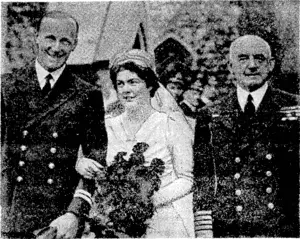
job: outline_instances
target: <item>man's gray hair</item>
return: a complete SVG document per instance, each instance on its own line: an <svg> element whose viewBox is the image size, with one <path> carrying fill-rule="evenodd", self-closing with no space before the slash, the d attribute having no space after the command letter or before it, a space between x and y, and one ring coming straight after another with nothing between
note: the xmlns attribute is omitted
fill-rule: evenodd
<svg viewBox="0 0 300 239"><path fill-rule="evenodd" d="M233 53L236 47L238 47L238 45L245 41L258 41L264 44L266 48L268 53L268 57L271 58L271 49L269 44L262 38L256 35L246 35L239 37L231 43L229 50L229 60L232 61L233 59Z"/></svg>

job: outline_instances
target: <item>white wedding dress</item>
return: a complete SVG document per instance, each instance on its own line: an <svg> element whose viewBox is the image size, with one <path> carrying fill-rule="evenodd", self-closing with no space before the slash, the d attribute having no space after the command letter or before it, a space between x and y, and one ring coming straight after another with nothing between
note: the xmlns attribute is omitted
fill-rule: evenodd
<svg viewBox="0 0 300 239"><path fill-rule="evenodd" d="M161 178L162 183L159 190L153 195L153 201L157 208L153 217L149 221L149 225L145 237L150 238L178 238L195 237L194 230L194 221L192 196L193 174L193 153L192 149L193 139L193 134L185 119L180 112L172 112L166 113L155 111L145 122L134 136L130 136L123 124L123 114L116 117L106 119L106 125L108 136L107 165L111 164L116 154L121 151L128 153L124 158L128 158L134 145L139 142L145 142L150 146L144 154L146 162L148 166L153 158L159 158L163 160L165 164L165 170Z"/></svg>

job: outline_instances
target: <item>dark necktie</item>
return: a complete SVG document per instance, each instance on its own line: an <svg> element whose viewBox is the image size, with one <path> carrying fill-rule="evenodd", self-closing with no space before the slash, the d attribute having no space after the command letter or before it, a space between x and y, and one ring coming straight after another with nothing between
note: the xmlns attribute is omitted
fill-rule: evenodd
<svg viewBox="0 0 300 239"><path fill-rule="evenodd" d="M49 74L45 77L46 83L42 89L42 93L44 97L45 96L50 92L51 88L50 80L53 80L53 78L51 74Z"/></svg>
<svg viewBox="0 0 300 239"><path fill-rule="evenodd" d="M244 112L246 116L250 117L254 116L255 112L255 107L253 103L253 96L252 98L251 94L249 94L247 100L247 102L245 106Z"/></svg>

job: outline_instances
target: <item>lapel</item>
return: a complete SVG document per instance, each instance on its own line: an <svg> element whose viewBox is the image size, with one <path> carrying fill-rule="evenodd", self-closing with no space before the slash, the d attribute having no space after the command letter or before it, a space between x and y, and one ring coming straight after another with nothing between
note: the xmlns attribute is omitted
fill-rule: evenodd
<svg viewBox="0 0 300 239"><path fill-rule="evenodd" d="M44 99L45 103L49 106L47 110L52 110L57 108L62 104L68 101L77 91L76 82L75 83L76 78L75 77L70 71L68 67L67 66L48 95Z"/></svg>
<svg viewBox="0 0 300 239"><path fill-rule="evenodd" d="M212 127L222 124L228 133L227 137L228 136L232 138L232 140L241 140L241 137L246 135L247 128L251 122L251 140L257 140L259 137L267 135L266 132L273 125L278 121L278 114L275 112L279 111L282 106L282 100L279 94L276 94L273 88L269 87L258 109L255 117L252 122L246 121L244 117L241 109L238 102L236 91L231 92L229 96L220 101L220 103L215 105L212 109ZM250 141L246 140L247 145Z"/></svg>
<svg viewBox="0 0 300 239"><path fill-rule="evenodd" d="M212 126L223 125L227 132L228 132L228 136L235 138L236 136L237 131L240 127L240 117L242 113L241 109L238 102L237 97L236 91L231 91L227 97L226 97L218 103L212 108Z"/></svg>
<svg viewBox="0 0 300 239"><path fill-rule="evenodd" d="M19 96L24 99L22 103L26 105L25 108L27 109L25 113L28 113L28 117L33 116L36 112L39 107L40 109L40 106L42 98L41 91L37 78L36 69L35 71L34 63L32 63L18 74L15 83L16 88L19 92Z"/></svg>
<svg viewBox="0 0 300 239"><path fill-rule="evenodd" d="M269 135L265 132L273 126L271 125L277 124L280 117L281 116L277 113L283 105L282 104L282 99L279 94L276 94L275 90L270 86L269 86L267 91L260 104L256 114L257 116L255 119L253 124L254 130L253 132L255 139L264 135Z"/></svg>
<svg viewBox="0 0 300 239"><path fill-rule="evenodd" d="M76 88L75 77L71 73L67 66L57 81L50 93L45 97L42 96L40 87L37 78L36 71L34 65L31 65L19 79L17 80L16 87L19 91L21 96L27 104L28 109L28 116L29 120L26 125L26 127L30 127L33 124L40 121L47 115L57 109L63 104L69 100L76 92Z"/></svg>

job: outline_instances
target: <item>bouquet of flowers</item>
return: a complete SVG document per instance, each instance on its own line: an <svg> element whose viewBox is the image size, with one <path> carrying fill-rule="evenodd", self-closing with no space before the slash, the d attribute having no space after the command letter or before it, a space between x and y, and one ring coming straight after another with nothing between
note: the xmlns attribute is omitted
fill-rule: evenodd
<svg viewBox="0 0 300 239"><path fill-rule="evenodd" d="M160 159L154 158L149 166L144 166L145 160L143 154L149 147L146 143L138 143L132 148L133 153L130 155L129 160L124 160L125 152L120 152L116 155L112 164L105 169L105 174L96 178L97 188L94 198L94 205L90 214L90 230L94 233L96 238L140 237L146 232L147 226L147 220L153 216L154 212L154 207L151 199L154 192L158 190L161 182L159 176L164 172L164 162Z"/></svg>

